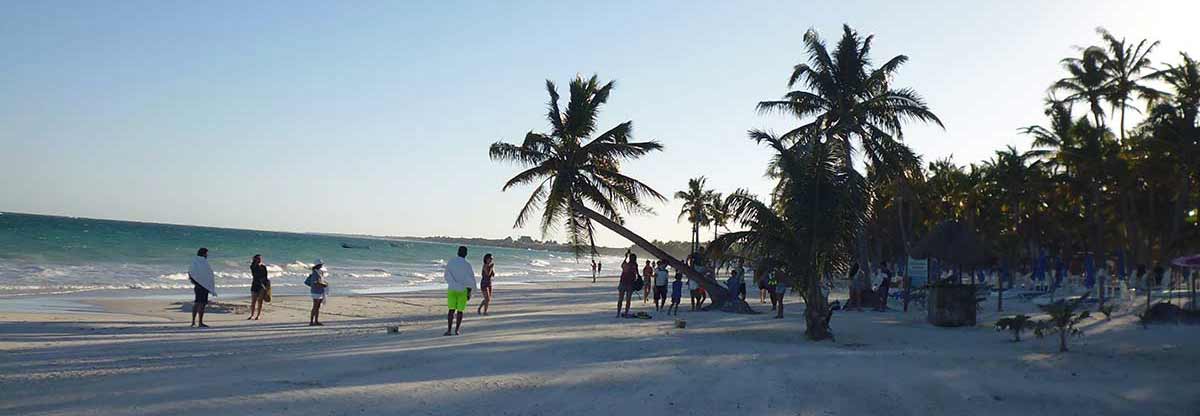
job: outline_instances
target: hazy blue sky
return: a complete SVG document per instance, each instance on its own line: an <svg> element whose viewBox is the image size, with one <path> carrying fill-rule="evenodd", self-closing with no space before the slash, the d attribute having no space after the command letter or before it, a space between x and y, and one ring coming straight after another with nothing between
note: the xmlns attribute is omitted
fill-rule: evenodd
<svg viewBox="0 0 1200 416"><path fill-rule="evenodd" d="M497 139L518 140L529 130L546 130L544 79L564 85L578 73L618 82L601 122L602 129L631 118L637 138L661 140L667 150L628 165L628 171L667 195L684 186L688 177L706 175L721 192L744 186L762 194L770 185L762 176L767 153L744 137L750 128L784 129L796 121L755 114L754 103L783 95L791 66L803 59L800 37L810 27L835 40L843 22L877 36L873 53L879 62L901 52L911 57L896 83L919 90L947 128L908 127L906 141L929 160L952 154L960 164L985 159L1004 144L1029 145L1016 128L1041 122L1045 87L1062 75L1057 60L1073 52L1071 46L1098 42L1093 28L1102 25L1121 36L1162 40L1154 61L1176 61L1180 49L1200 56L1197 2L1100 1L912 2L796 2L764 3L684 1L525 2L121 2L7 1L0 6L0 210L261 229L405 235L473 235L497 237L537 233L510 227L529 189L501 193L499 187L517 168L488 161L486 147ZM657 207L659 215L629 219L630 227L649 238L686 240L690 226L676 222L677 200ZM605 233L602 244L626 245L616 234Z"/></svg>

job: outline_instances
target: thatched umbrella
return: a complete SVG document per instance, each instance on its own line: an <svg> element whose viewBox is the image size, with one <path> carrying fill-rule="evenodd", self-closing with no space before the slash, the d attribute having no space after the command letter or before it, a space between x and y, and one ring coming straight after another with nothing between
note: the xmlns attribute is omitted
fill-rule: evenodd
<svg viewBox="0 0 1200 416"><path fill-rule="evenodd" d="M924 259L935 258L946 264L957 266L961 269L990 265L994 258L970 227L955 221L946 221L939 224L910 250L911 256ZM943 326L975 326L977 310L974 287L954 285L949 287L932 288L928 296L927 320L934 325Z"/></svg>
<svg viewBox="0 0 1200 416"><path fill-rule="evenodd" d="M914 246L911 252L912 257L922 259L935 258L946 264L954 265L963 268L970 268L989 265L994 262L994 257L979 239L974 230L957 221L944 221L938 225L928 234Z"/></svg>

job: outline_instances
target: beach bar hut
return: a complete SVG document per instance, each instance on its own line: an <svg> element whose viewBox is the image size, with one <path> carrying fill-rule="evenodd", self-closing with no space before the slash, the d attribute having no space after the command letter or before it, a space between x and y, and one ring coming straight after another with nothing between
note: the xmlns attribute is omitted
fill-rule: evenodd
<svg viewBox="0 0 1200 416"><path fill-rule="evenodd" d="M936 259L941 265L952 265L958 270L971 269L992 264L994 259L971 228L957 221L946 221L941 223L912 248L912 257L919 259ZM956 278L946 281L932 281L928 288L927 303L927 321L933 325L949 327L964 326L974 326L976 322L976 286L972 284L962 284L956 273Z"/></svg>

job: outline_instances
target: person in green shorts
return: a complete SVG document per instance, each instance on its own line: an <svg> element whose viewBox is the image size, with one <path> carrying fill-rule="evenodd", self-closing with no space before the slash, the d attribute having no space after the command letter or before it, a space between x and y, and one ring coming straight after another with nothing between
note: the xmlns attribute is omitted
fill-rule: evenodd
<svg viewBox="0 0 1200 416"><path fill-rule="evenodd" d="M472 290L477 287L472 267L466 259L468 249L464 246L460 246L457 253L457 257L447 262L444 276L447 286L447 301L448 305L447 328L444 336L459 335L464 312Z"/></svg>

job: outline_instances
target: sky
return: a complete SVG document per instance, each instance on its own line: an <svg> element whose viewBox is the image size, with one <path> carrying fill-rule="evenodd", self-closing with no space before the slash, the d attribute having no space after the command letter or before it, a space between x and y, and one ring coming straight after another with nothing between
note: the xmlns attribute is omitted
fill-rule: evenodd
<svg viewBox="0 0 1200 416"><path fill-rule="evenodd" d="M615 81L615 88L598 122L602 130L632 119L636 139L661 141L666 150L623 165L626 171L668 196L685 187L688 178L704 175L713 189L727 193L743 187L762 196L772 185L763 175L769 152L746 138L747 129L787 130L798 120L755 113L755 103L784 95L791 67L805 59L800 38L810 28L835 43L843 23L875 38L872 54L877 63L901 53L910 56L894 83L920 92L946 127L909 125L903 139L928 161L952 155L959 164L982 161L1007 144L1026 150L1030 140L1016 129L1044 122L1042 102L1048 85L1064 75L1057 61L1075 53L1073 46L1098 43L1097 25L1125 38L1161 40L1154 62L1176 62L1180 50L1200 57L1199 1L991 2L933 1L779 2L669 1L392 2L218 1L0 2L0 211L270 230L417 236L540 236L538 228L512 229L513 219L532 189L500 190L519 167L488 160L487 145L499 140L519 142L527 131L547 131L545 79L556 81L561 92L576 74ZM627 226L647 239L688 240L691 226L677 221L680 201L652 204L656 214L629 217ZM611 246L629 245L614 233L603 231L597 242Z"/></svg>

